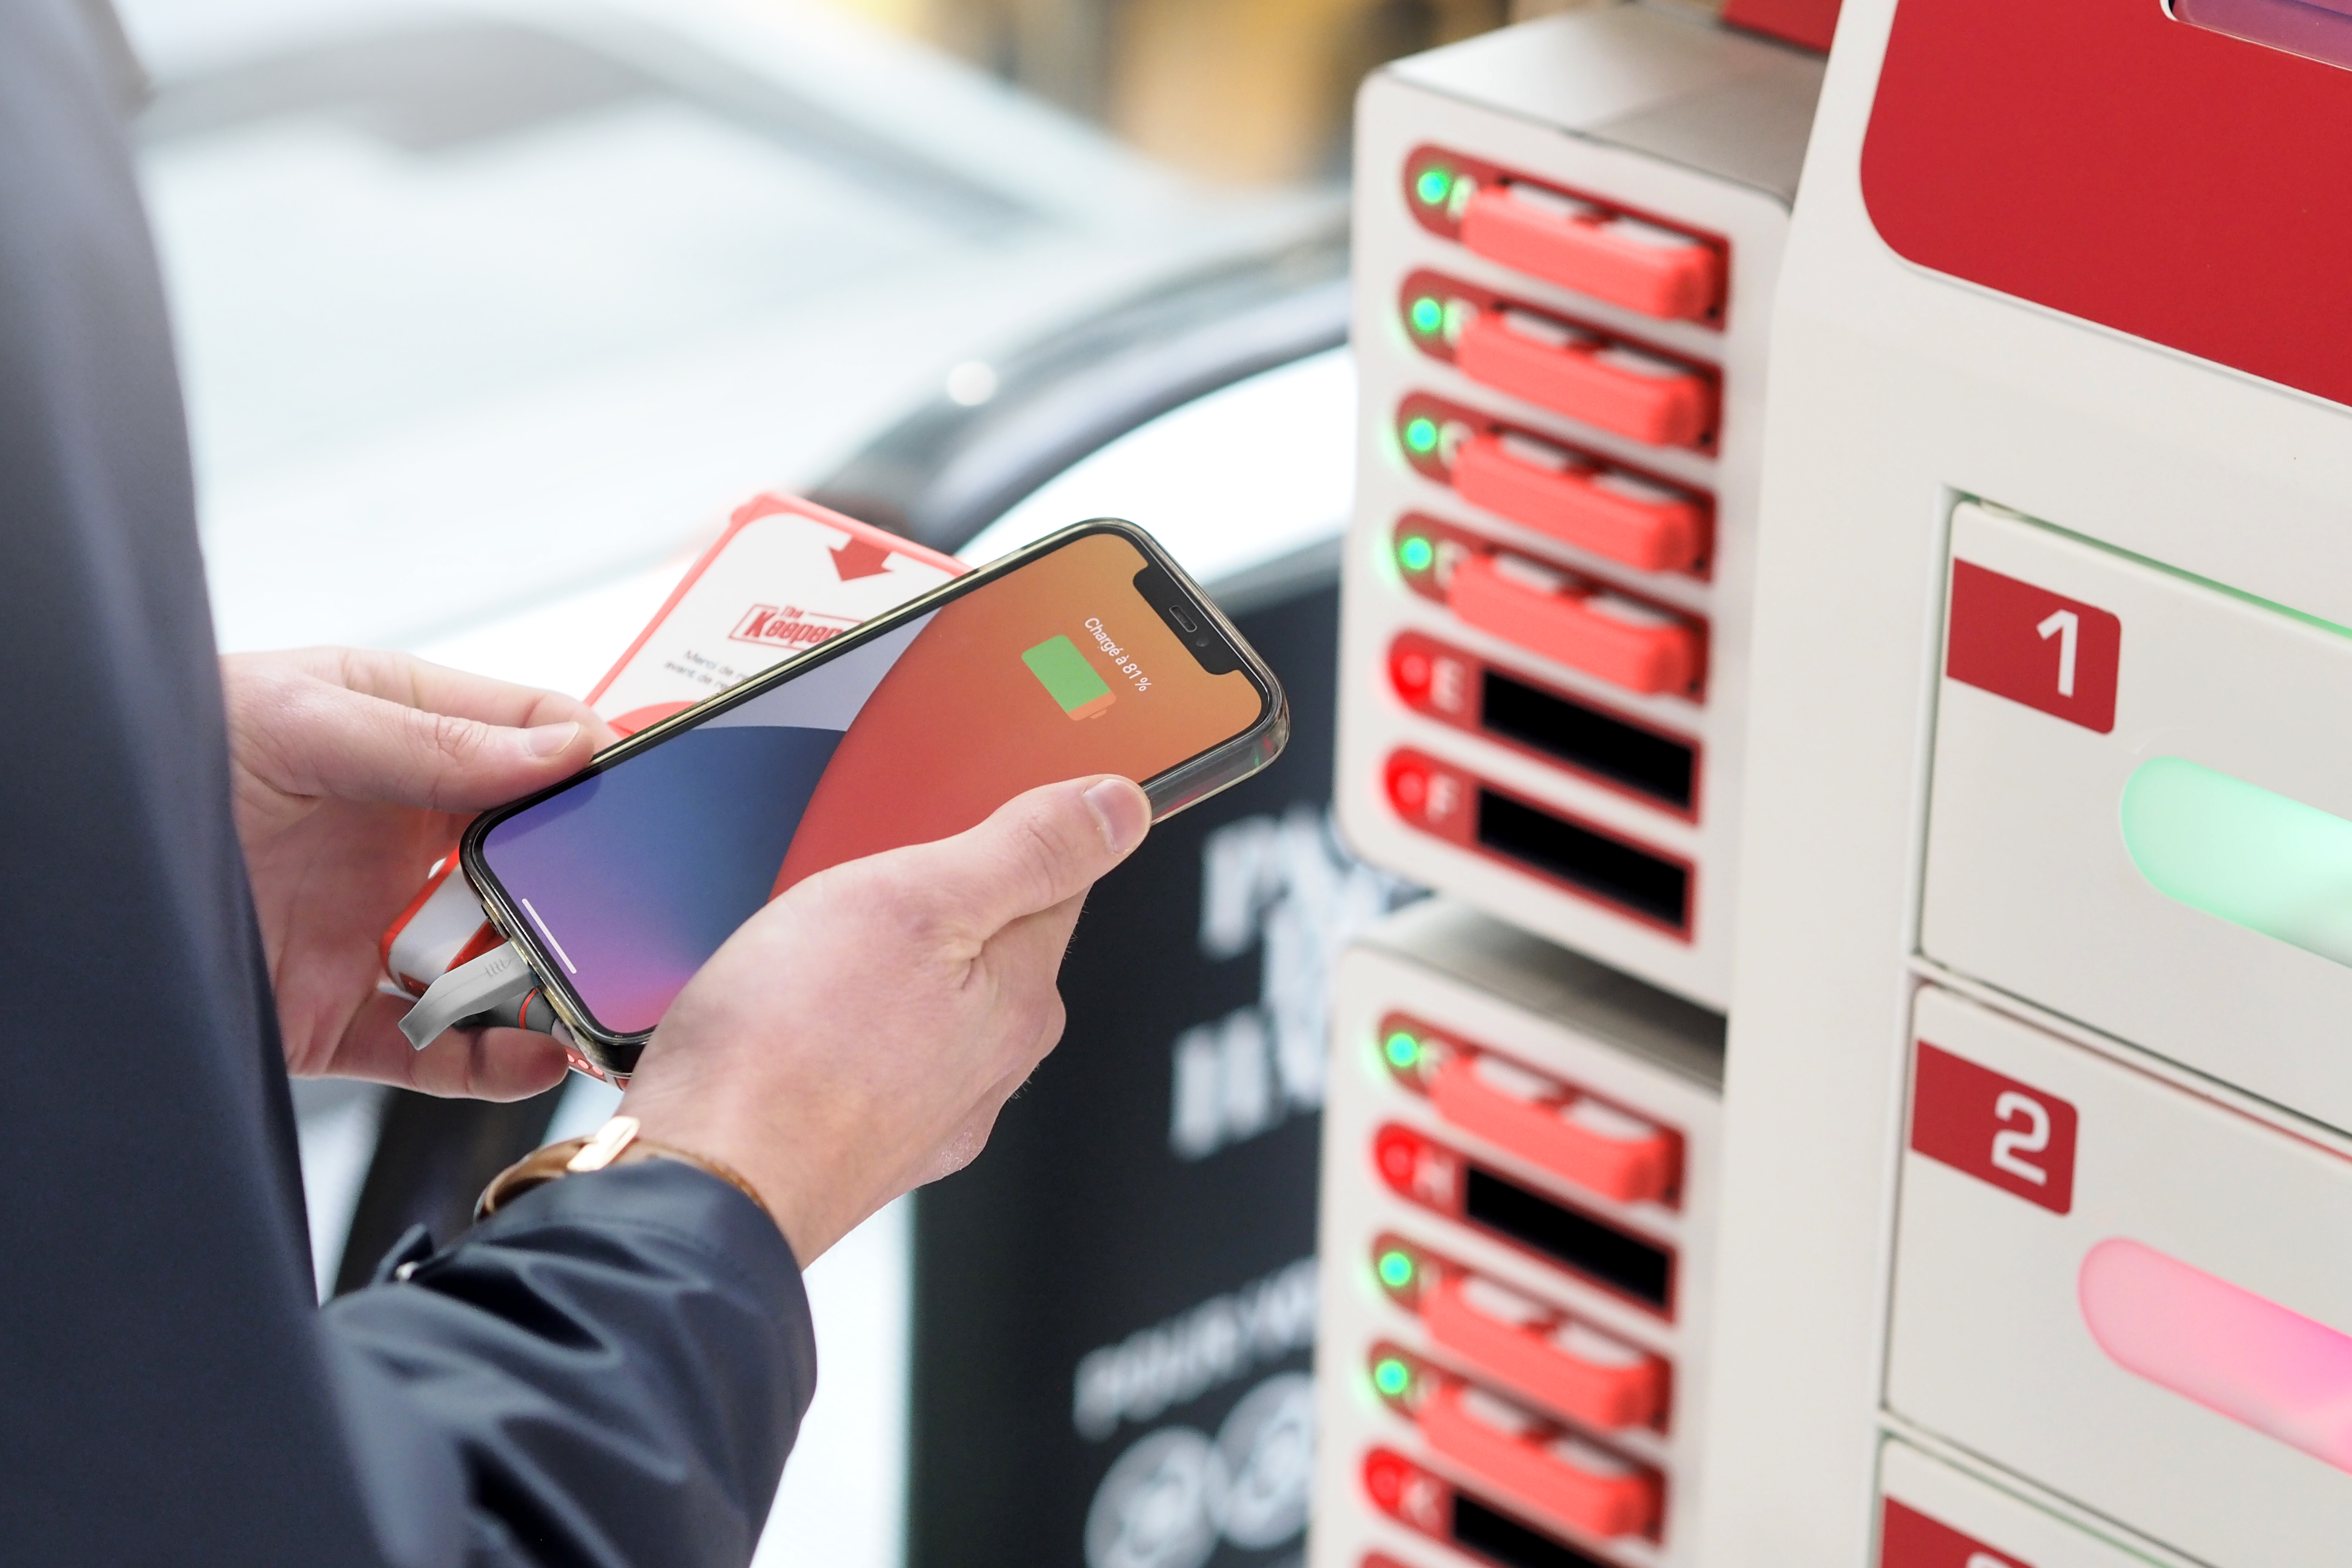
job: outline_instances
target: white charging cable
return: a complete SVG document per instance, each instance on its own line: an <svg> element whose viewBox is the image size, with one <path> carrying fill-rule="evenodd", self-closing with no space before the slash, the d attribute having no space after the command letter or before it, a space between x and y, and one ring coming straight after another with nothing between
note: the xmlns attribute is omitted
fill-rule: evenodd
<svg viewBox="0 0 2352 1568"><path fill-rule="evenodd" d="M422 1050L446 1031L464 1020L523 997L541 984L525 958L509 942L441 974L401 1020L399 1026L415 1049Z"/></svg>

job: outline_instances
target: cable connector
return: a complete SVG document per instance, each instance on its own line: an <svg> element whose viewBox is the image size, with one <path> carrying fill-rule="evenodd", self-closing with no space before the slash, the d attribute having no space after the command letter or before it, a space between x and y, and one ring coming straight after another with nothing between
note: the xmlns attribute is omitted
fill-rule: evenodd
<svg viewBox="0 0 2352 1568"><path fill-rule="evenodd" d="M400 1028L415 1048L420 1051L448 1029L467 1019L519 1000L541 985L525 957L509 943L504 943L442 974L400 1021Z"/></svg>

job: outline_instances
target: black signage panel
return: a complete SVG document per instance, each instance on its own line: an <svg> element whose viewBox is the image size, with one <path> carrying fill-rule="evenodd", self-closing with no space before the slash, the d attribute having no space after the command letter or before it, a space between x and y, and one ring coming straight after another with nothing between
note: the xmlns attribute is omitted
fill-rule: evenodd
<svg viewBox="0 0 2352 1568"><path fill-rule="evenodd" d="M1404 889L1347 856L1330 826L1338 613L1336 547L1220 585L1218 596L1286 686L1296 721L1289 751L1266 773L1167 823L1091 900L1062 974L1069 1023L1061 1047L1006 1109L983 1157L917 1200L909 1563L915 1568L1286 1568L1301 1560L1310 1468L1316 1177L1328 968L1347 939L1399 900Z"/></svg>

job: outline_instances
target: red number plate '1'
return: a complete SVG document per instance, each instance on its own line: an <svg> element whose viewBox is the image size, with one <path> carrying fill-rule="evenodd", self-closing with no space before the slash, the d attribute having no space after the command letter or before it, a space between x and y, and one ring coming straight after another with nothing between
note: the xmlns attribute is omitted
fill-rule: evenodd
<svg viewBox="0 0 2352 1568"><path fill-rule="evenodd" d="M2114 614L1961 560L1952 563L1947 674L1951 678L2104 734L2114 728L2121 637L2120 621Z"/></svg>
<svg viewBox="0 0 2352 1568"><path fill-rule="evenodd" d="M1911 1149L2063 1215L2071 1208L2077 1121L2076 1108L2069 1102L1922 1041L1916 1045Z"/></svg>

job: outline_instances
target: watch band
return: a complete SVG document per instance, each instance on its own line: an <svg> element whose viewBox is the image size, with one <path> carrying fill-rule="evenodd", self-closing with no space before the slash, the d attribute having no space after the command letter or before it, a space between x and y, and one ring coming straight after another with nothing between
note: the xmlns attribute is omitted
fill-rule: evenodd
<svg viewBox="0 0 2352 1568"><path fill-rule="evenodd" d="M634 1116L615 1115L593 1135L573 1138L540 1148L502 1171L487 1185L477 1203L474 1217L478 1224L528 1191L565 1177L650 1159L667 1159L693 1166L736 1187L772 1221L774 1216L746 1178L719 1161L639 1136L640 1122Z"/></svg>

